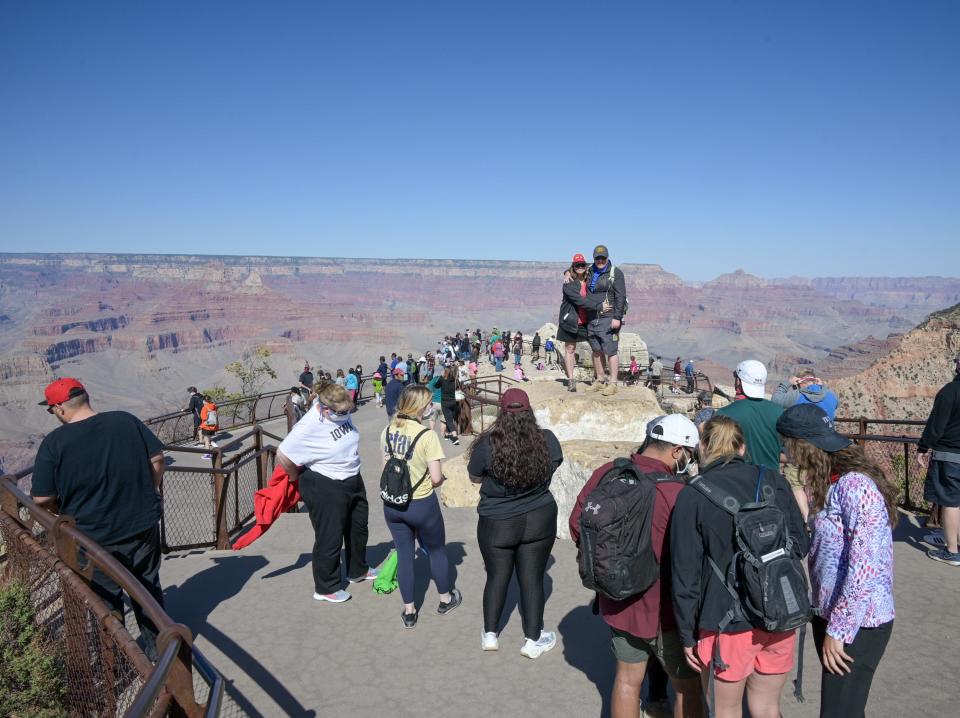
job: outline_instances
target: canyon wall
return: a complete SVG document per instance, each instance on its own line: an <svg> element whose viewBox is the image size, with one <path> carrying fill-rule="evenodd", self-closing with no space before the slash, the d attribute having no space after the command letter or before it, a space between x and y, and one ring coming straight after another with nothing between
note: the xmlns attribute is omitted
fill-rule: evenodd
<svg viewBox="0 0 960 718"><path fill-rule="evenodd" d="M267 345L280 376L273 389L291 385L304 359L329 370L359 362L370 367L382 352L419 353L434 346L437 336L479 326L523 329L526 333L557 317L563 263L453 260L401 260L276 257L219 257L178 255L0 254L0 440L0 459L8 470L23 460L27 450L6 450L2 444L33 447L33 437L49 429L49 418L36 405L44 385L57 375L78 375L108 404L146 414L176 409L183 403L187 384L233 386L222 368L250 346ZM906 333L929 312L960 300L960 280L946 278L764 279L736 271L706 283L690 283L654 264L622 265L631 302L624 330L640 335L653 353L693 358L722 372L747 355L770 362L774 373L789 374L795 363L815 363L839 376L859 371L889 349L890 336Z"/></svg>

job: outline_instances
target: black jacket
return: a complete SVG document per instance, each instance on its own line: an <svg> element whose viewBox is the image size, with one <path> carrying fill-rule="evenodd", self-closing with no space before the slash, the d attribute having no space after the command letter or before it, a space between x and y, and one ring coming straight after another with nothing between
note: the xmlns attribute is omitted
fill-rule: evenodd
<svg viewBox="0 0 960 718"><path fill-rule="evenodd" d="M578 308L583 308L590 312L597 312L605 299L605 294L588 294L583 298L580 294L579 282L575 280L562 284L562 298L558 323L558 327L570 334L577 334L579 323Z"/></svg>
<svg viewBox="0 0 960 718"><path fill-rule="evenodd" d="M713 503L697 489L687 486L680 491L671 519L670 537L673 604L680 637L684 646L691 647L696 644L700 630L716 630L733 601L724 584L712 570L706 558L710 556L721 569L726 569L735 554L733 517ZM755 494L759 469L738 457L725 464L718 460L706 466L702 472L704 482L714 483L727 492L751 501ZM775 503L786 516L788 530L795 543L795 557L799 559L809 552L809 540L802 516L787 482L781 474L766 470L764 482L771 482L775 489ZM726 634L752 629L749 623L733 620L725 629Z"/></svg>
<svg viewBox="0 0 960 718"><path fill-rule="evenodd" d="M960 452L960 373L954 379L943 387L936 396L934 404L919 442L918 450L922 452L929 450L937 450L955 452Z"/></svg>
<svg viewBox="0 0 960 718"><path fill-rule="evenodd" d="M615 319L622 320L626 311L626 289L623 271L611 263L609 270L598 277L596 284L591 294L601 296L601 301L608 298L612 307L612 311L604 315ZM594 269L592 265L587 273L588 284L593 275Z"/></svg>

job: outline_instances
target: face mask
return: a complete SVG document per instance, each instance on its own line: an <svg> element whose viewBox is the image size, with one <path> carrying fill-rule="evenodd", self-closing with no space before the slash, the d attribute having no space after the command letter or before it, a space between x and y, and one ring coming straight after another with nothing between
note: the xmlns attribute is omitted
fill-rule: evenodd
<svg viewBox="0 0 960 718"><path fill-rule="evenodd" d="M688 472L688 469L690 469L693 462L691 457L685 449L682 451L684 462L683 466L681 468L679 460L675 460L676 474L684 474Z"/></svg>

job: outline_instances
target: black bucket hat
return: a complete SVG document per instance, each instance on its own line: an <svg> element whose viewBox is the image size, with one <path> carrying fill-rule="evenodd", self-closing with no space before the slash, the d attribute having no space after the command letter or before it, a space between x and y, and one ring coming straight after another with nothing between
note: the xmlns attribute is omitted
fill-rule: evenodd
<svg viewBox="0 0 960 718"><path fill-rule="evenodd" d="M824 410L814 404L804 403L789 408L777 419L776 430L783 436L804 440L827 452L835 452L850 446L853 442L836 431L834 423Z"/></svg>

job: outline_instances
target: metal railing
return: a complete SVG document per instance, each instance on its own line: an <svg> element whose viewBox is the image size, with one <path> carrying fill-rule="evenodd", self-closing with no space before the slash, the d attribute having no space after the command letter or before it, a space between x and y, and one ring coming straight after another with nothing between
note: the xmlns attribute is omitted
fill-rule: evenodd
<svg viewBox="0 0 960 718"><path fill-rule="evenodd" d="M6 575L27 585L39 626L63 660L68 715L124 716L132 718L166 715L191 718L213 718L219 714L225 682L194 645L192 634L186 626L173 622L145 587L102 547L77 529L69 516L56 516L40 507L17 487L15 476L0 477L0 558ZM158 661L152 665L126 626L89 585L97 570L119 585L157 628ZM198 700L194 686L195 676L206 695Z"/></svg>
<svg viewBox="0 0 960 718"><path fill-rule="evenodd" d="M285 389L231 400L216 404L220 430L232 430L283 416L289 389ZM194 421L192 411L182 410L143 420L164 444L170 445L189 441L194 435Z"/></svg>
<svg viewBox="0 0 960 718"><path fill-rule="evenodd" d="M839 431L845 425L855 425L856 431L841 432L846 436L862 444L866 454L883 468L890 480L899 485L901 492L900 505L907 510L929 510L930 506L923 498L924 469L917 460L917 447L922 430L926 422L918 420L836 417L835 422ZM885 433L870 433L871 424L884 427Z"/></svg>
<svg viewBox="0 0 960 718"><path fill-rule="evenodd" d="M165 472L161 491L164 503L161 521L161 546L163 552L199 548L229 549L231 542L254 515L253 493L264 486L275 465L276 446L264 443L264 437L280 441L279 437L272 434L255 424L251 430L237 437L231 437L229 446L210 449L167 445L163 449L168 456L212 453L211 466L178 466L176 460ZM252 444L229 456L229 447L240 445L252 438Z"/></svg>

